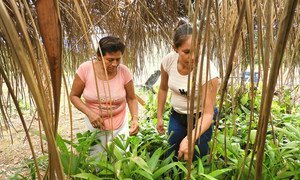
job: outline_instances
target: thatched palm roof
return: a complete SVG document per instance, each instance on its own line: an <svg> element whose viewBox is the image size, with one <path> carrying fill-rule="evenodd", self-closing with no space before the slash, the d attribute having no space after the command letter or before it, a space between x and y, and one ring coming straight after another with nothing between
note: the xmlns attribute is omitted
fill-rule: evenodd
<svg viewBox="0 0 300 180"><path fill-rule="evenodd" d="M118 36L124 41L127 47L123 62L134 71L141 72L141 67L148 59L144 58L147 53L151 51L154 46L158 48L171 45L172 30L180 18L189 19L191 23L197 24L199 28L194 33L193 37L197 37L198 43L193 44L200 49L204 56L217 59L222 79L224 75L226 66L227 75L224 82L227 83L233 65L240 71L245 70L250 65L252 70L255 63L261 68L260 73L268 74L268 69L273 60L283 60L284 69L281 73L281 77L286 77L294 83L294 75L300 63L300 35L299 31L300 15L300 8L296 0L282 1L243 1L229 0L225 1L185 0L176 1L172 0L94 0L82 1L76 0L72 1L64 0L57 1L41 0L37 1L25 0L17 1L0 1L0 94L2 96L2 82L5 82L9 92L5 99L13 99L15 107L19 106L17 100L25 98L25 87L27 87L34 100L46 134L53 161L59 162L58 154L55 143L54 135L57 129L60 90L62 74L74 73L79 64L95 54L95 49L92 45L91 37L101 34L108 34ZM1 100L0 106L4 122L8 128L9 115L6 111L8 105ZM50 169L50 174L55 173L60 179L64 176L59 165ZM279 71L271 71L276 79ZM226 86L222 86L222 96L226 91ZM281 64L274 64L274 68L279 68ZM277 47L281 53L273 51ZM265 76L264 87L268 82ZM287 26L280 29L281 24ZM272 93L274 89L270 89L268 93ZM285 19L280 21L284 14ZM288 23L283 23L286 18ZM20 117L23 121L22 116L20 111Z"/></svg>

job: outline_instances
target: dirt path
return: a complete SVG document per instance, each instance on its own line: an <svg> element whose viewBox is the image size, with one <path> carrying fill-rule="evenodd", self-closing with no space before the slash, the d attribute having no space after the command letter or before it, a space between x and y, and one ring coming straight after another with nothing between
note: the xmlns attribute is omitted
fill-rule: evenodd
<svg viewBox="0 0 300 180"><path fill-rule="evenodd" d="M24 130L20 121L17 115L13 115L11 119L13 125L18 132L11 128L12 134L13 143L11 142L11 138L10 134L8 130L3 131L3 137L0 136L1 145L0 146L0 179L9 179L9 177L17 172L22 172L22 167L26 166L26 160L31 159L32 157L31 151L27 140L25 140L25 135ZM62 107L61 109L58 133L64 138L70 139L70 127L69 114L64 112L68 111ZM42 155L42 150L40 144L40 138L38 135L39 130L38 125L38 120L34 119L30 129L30 133L34 147L36 155L38 156ZM73 107L73 133L75 138L76 133L85 131L84 115ZM32 116L28 115L31 113L27 113L29 114L24 116L27 121L28 119L27 126L29 126ZM43 140L43 146L46 150L46 141Z"/></svg>

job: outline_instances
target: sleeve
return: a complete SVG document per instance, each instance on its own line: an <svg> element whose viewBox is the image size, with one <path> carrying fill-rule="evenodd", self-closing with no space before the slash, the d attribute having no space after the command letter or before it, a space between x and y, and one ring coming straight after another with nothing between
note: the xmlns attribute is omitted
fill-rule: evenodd
<svg viewBox="0 0 300 180"><path fill-rule="evenodd" d="M168 74L169 74L171 67L171 61L170 54L169 54L164 57L163 58L161 64L163 68L167 73Z"/></svg>
<svg viewBox="0 0 300 180"><path fill-rule="evenodd" d="M85 62L81 64L77 70L76 73L80 78L83 82L86 82L86 80L88 69L88 62Z"/></svg>
<svg viewBox="0 0 300 180"><path fill-rule="evenodd" d="M133 79L132 76L132 75L127 66L123 65L120 65L121 70L123 79L124 79L124 85L128 83L129 81Z"/></svg>

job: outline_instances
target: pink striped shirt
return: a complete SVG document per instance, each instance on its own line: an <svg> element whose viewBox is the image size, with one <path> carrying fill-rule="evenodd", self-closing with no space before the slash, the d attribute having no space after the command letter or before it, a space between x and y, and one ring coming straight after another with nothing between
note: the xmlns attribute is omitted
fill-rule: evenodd
<svg viewBox="0 0 300 180"><path fill-rule="evenodd" d="M128 69L125 65L120 64L118 67L116 76L110 80L106 81L101 80L97 78L98 89L100 98L100 106L99 103L98 97L97 95L95 79L92 65L92 61L87 61L80 65L76 72L80 78L85 84L85 87L82 95L85 101L85 104L95 112L99 114L104 120L104 130L112 130L119 129L123 123L126 115L126 93L125 86L131 79L132 81L132 76ZM112 113L112 119L111 116L111 111Z"/></svg>

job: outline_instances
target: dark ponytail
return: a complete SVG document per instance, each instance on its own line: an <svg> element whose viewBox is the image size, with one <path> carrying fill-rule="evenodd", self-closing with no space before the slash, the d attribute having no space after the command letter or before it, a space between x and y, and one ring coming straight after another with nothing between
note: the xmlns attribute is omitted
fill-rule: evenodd
<svg viewBox="0 0 300 180"><path fill-rule="evenodd" d="M192 28L188 23L183 20L180 20L177 25L175 29L174 28L173 44L176 48L180 47L186 40L188 36L192 34Z"/></svg>

